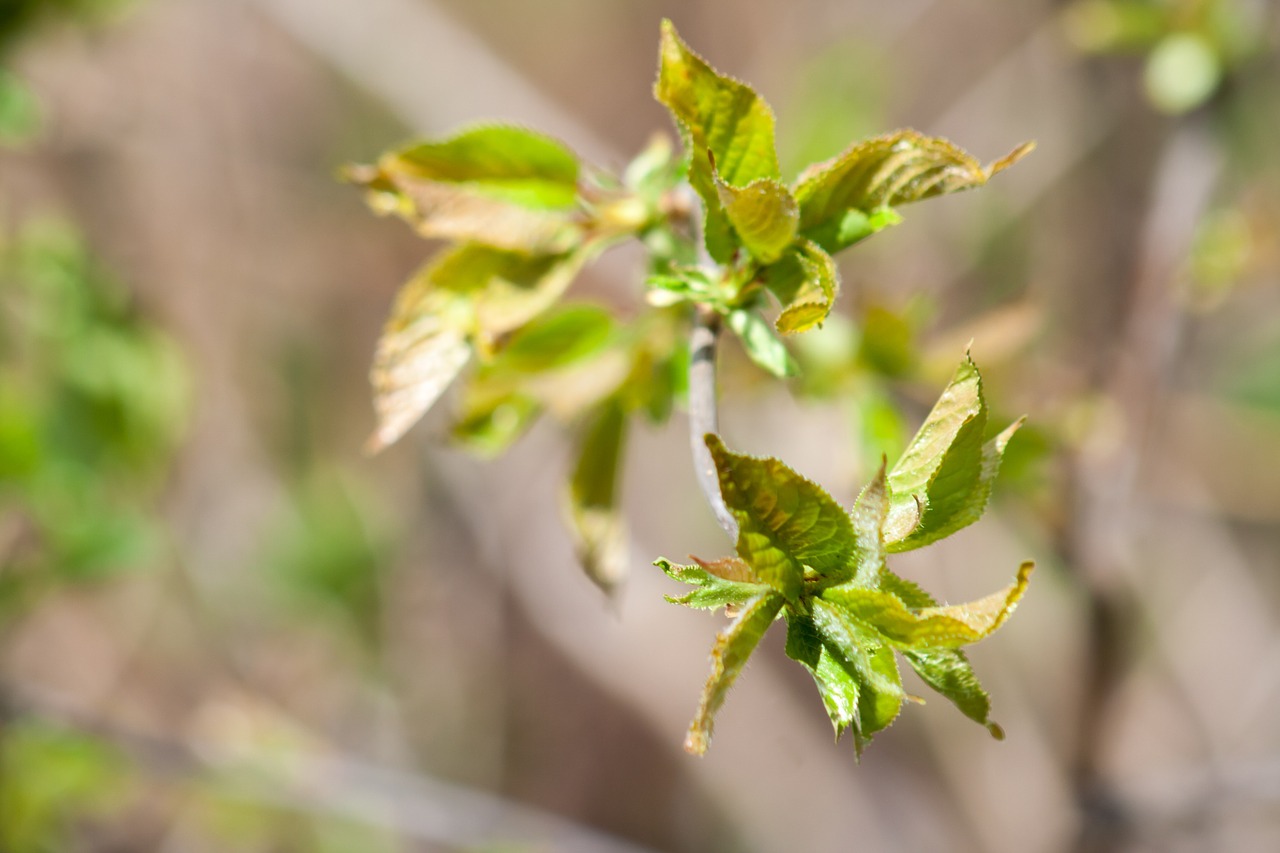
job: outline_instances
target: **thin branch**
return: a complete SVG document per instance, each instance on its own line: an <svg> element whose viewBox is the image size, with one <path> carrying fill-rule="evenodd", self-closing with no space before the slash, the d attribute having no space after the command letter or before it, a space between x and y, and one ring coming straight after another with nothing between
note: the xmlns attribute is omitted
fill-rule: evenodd
<svg viewBox="0 0 1280 853"><path fill-rule="evenodd" d="M696 478L701 489L718 522L732 540L737 540L738 525L721 497L715 464L705 443L705 435L718 432L716 373L716 349L720 328L719 316L712 310L704 306L698 306L690 338L689 399L690 442Z"/></svg>

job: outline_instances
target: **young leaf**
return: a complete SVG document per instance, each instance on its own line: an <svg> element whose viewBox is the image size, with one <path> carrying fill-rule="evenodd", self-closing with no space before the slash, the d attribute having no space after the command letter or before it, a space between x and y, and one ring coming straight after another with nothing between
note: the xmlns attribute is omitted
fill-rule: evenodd
<svg viewBox="0 0 1280 853"><path fill-rule="evenodd" d="M825 646L811 616L796 614L789 608L786 614L788 631L785 654L806 668L814 679L825 708L832 722L837 740L845 730L856 723L859 700L858 683L846 668L842 667Z"/></svg>
<svg viewBox="0 0 1280 853"><path fill-rule="evenodd" d="M432 406L469 359L477 339L487 343L493 337L516 328L541 312L562 293L586 258L587 249L569 256L533 256L476 245L463 245L443 253L423 268L401 289L379 343L371 376L378 427L368 446L373 452L395 441Z"/></svg>
<svg viewBox="0 0 1280 853"><path fill-rule="evenodd" d="M859 587L871 587L877 582L885 568L884 528L888 506L885 467L883 462L877 474L859 495L850 514L854 535L854 548L852 585Z"/></svg>
<svg viewBox="0 0 1280 853"><path fill-rule="evenodd" d="M371 375L378 426L368 443L369 452L375 452L394 442L429 409L463 368L473 352L467 333L471 320L470 313L457 292L437 285L434 275L437 266L433 264L421 271L402 288L378 344Z"/></svg>
<svg viewBox="0 0 1280 853"><path fill-rule="evenodd" d="M378 212L398 214L425 237L479 243L500 248L539 253L559 253L571 249L583 237L576 209L579 164L574 154L555 140L519 127L487 126L470 129L444 141L418 143L383 156L375 167L348 169L347 178L367 188L369 204Z"/></svg>
<svg viewBox="0 0 1280 853"><path fill-rule="evenodd" d="M993 737L1002 741L1004 734L999 725L990 720L990 698L982 688L964 652L959 649L939 649L927 651L903 651L904 656L920 678L928 685L953 703L963 713L971 719L986 727ZM926 592L917 585L885 570L881 578L882 589L897 596L911 609L916 610L937 606L937 602Z"/></svg>
<svg viewBox="0 0 1280 853"><path fill-rule="evenodd" d="M1028 142L984 169L974 157L943 138L924 136L912 130L903 130L857 143L835 158L810 167L799 178L794 192L801 208L801 232L830 252L836 252L890 223L886 220L877 223L872 220L886 208L983 185L994 174L1013 164L1033 148Z"/></svg>
<svg viewBox="0 0 1280 853"><path fill-rule="evenodd" d="M754 309L735 309L727 315L726 324L739 338L745 351L752 361L776 377L785 378L796 375L798 371L798 366L783 342L779 340L770 324Z"/></svg>
<svg viewBox="0 0 1280 853"><path fill-rule="evenodd" d="M500 347L485 370L497 373L528 374L544 373L566 367L597 354L607 345L615 330L615 321L608 310L600 306L585 304L569 304L548 310L514 332Z"/></svg>
<svg viewBox="0 0 1280 853"><path fill-rule="evenodd" d="M926 684L949 700L966 716L984 726L997 740L1003 740L1004 734L999 725L990 720L990 698L980 685L964 652L958 648L949 650L905 651L904 656L917 674Z"/></svg>
<svg viewBox="0 0 1280 853"><path fill-rule="evenodd" d="M669 20L662 21L659 74L654 90L656 99L668 107L682 132L689 158L689 182L702 199L704 208L703 238L711 257L719 263L729 263L737 244L719 196L715 174L730 187L743 187L758 179L780 178L774 140L774 117L766 102L744 83L721 75L686 46Z"/></svg>
<svg viewBox="0 0 1280 853"><path fill-rule="evenodd" d="M684 747L689 753L701 755L706 751L712 732L715 715L724 702L728 692L748 659L782 608L783 599L771 591L747 604L732 623L719 633L712 651L712 670L701 697L699 706L687 734Z"/></svg>
<svg viewBox="0 0 1280 853"><path fill-rule="evenodd" d="M941 397L890 474L891 507L886 529L893 532L889 542L889 551L904 551L930 544L976 521L984 511L1005 447L1022 421L1016 422L986 444L981 441L989 418L978 369L967 354ZM920 517L915 525L904 524L904 518Z"/></svg>
<svg viewBox="0 0 1280 853"><path fill-rule="evenodd" d="M758 576L792 602L798 601L801 590L805 565L820 574L833 574L843 571L852 555L853 531L847 514L826 492L776 459L764 459L730 453L718 436L708 434L706 442L717 468L722 496L739 524L737 552L754 569Z"/></svg>
<svg viewBox="0 0 1280 853"><path fill-rule="evenodd" d="M833 258L812 241L800 240L777 262L764 269L760 280L777 298L783 309L776 322L779 331L789 334L801 332L820 325L831 311L839 288L839 277Z"/></svg>
<svg viewBox="0 0 1280 853"><path fill-rule="evenodd" d="M770 179L757 179L741 189L722 181L717 175L716 183L719 200L729 221L743 244L754 258L762 264L768 264L778 260L795 239L799 222L799 211L796 201L781 183Z"/></svg>
<svg viewBox="0 0 1280 853"><path fill-rule="evenodd" d="M662 23L659 76L655 88L655 98L669 109L678 123L690 136L697 149L711 152L715 161L715 167L723 181L733 187L743 187L759 178L780 178L774 139L774 116L766 102L746 84L717 72L682 41L671 21L665 19ZM694 157L695 165L706 158Z"/></svg>
<svg viewBox="0 0 1280 853"><path fill-rule="evenodd" d="M854 728L856 743L860 752L863 745L872 735L888 726L896 717L905 696L892 651L877 641L876 635L859 625L840 609L821 597L812 601L813 621L825 647L835 660L855 681L858 687L858 708Z"/></svg>
<svg viewBox="0 0 1280 853"><path fill-rule="evenodd" d="M500 454L525 433L543 409L536 399L526 394L514 392L496 396L486 394L471 400L474 382L465 396L462 413L451 428L451 437L478 455L491 458Z"/></svg>
<svg viewBox="0 0 1280 853"><path fill-rule="evenodd" d="M667 596L667 601L697 609L718 609L722 607L740 606L753 599L771 592L768 587L757 582L754 573L747 564L732 557L712 564L702 563L695 565L675 565L664 559L658 560L654 563L673 579L698 588L682 596Z"/></svg>
<svg viewBox="0 0 1280 853"><path fill-rule="evenodd" d="M568 489L568 515L578 557L588 576L606 592L613 590L625 577L627 567L625 526L617 507L618 475L625 438L626 414L615 399L601 405L582 437L577 460Z"/></svg>

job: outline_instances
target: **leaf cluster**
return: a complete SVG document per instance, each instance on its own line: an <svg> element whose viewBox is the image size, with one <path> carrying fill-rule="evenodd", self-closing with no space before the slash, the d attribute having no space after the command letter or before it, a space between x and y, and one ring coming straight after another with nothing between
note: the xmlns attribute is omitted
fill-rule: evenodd
<svg viewBox="0 0 1280 853"><path fill-rule="evenodd" d="M990 703L961 648L986 637L1003 624L1024 592L1033 566L1025 562L1010 586L977 601L943 607L917 585L894 574L887 566L887 554L918 548L942 538L977 520L983 512L1006 445L1018 422L984 442L988 413L977 368L967 355L924 423L892 470L883 466L847 511L822 489L775 458L761 459L729 452L717 435L705 436L716 465L722 497L739 524L735 557L681 566L662 559L655 564L671 577L694 588L670 601L695 609L724 609L735 618L718 636L712 652L712 668L684 746L699 755L708 747L715 715L747 660L773 622L783 618L787 627L786 654L810 671L837 735L852 729L857 750L894 720L906 698L896 658L900 654L923 681L999 738L1002 731L990 719Z"/></svg>
<svg viewBox="0 0 1280 853"><path fill-rule="evenodd" d="M585 569L598 584L610 589L623 574L625 533L617 505L618 481L628 425L635 414L663 422L685 390L688 328L695 309L717 312L753 361L780 378L799 370L780 334L798 333L821 325L832 309L840 284L833 255L900 221L897 206L978 186L1030 149L1025 145L986 168L948 141L905 130L855 143L841 154L785 183L778 168L772 109L750 86L721 74L687 47L668 20L662 25L656 98L670 109L684 145L680 153L659 137L617 177L586 164L561 142L526 128L501 125L474 126L444 140L420 141L389 151L372 164L347 168L344 176L364 189L368 203L377 213L399 217L424 237L449 243L401 289L379 343L371 376L378 424L369 446L377 450L399 439L471 365L450 429L453 439L484 455L500 454L544 412L576 424L577 453L565 492L566 515ZM601 306L562 299L575 276L604 250L625 240L639 240L649 255L645 310L623 325Z"/></svg>

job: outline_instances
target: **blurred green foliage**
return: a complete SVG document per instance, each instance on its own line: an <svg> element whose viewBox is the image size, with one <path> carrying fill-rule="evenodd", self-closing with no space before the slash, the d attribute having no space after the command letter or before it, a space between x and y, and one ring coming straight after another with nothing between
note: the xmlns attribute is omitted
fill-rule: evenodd
<svg viewBox="0 0 1280 853"><path fill-rule="evenodd" d="M92 260L79 237L65 225L44 223L29 226L0 250L0 490L0 513L6 533L0 578L0 616L51 583L103 578L125 569L143 566L153 559L164 535L161 523L152 517L154 502L163 486L186 420L189 396L186 367L173 340L139 316L124 290Z"/></svg>
<svg viewBox="0 0 1280 853"><path fill-rule="evenodd" d="M9 853L60 853L72 848L71 834L76 824L95 815L104 815L114 810L129 794L131 772L125 759L116 749L90 736L44 722L23 721L5 726L0 744L0 848Z"/></svg>
<svg viewBox="0 0 1280 853"><path fill-rule="evenodd" d="M1183 113L1202 105L1219 90L1225 76L1263 47L1264 30L1259 26L1259 5L1232 0L1079 0L1068 9L1066 21L1069 38L1082 50L1095 53L1136 53L1145 56L1144 85L1149 99L1158 110L1173 114Z"/></svg>

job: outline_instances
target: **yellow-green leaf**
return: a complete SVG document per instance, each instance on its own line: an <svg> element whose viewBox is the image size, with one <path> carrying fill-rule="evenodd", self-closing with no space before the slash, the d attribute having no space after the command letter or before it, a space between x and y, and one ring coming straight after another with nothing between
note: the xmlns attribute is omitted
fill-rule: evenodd
<svg viewBox="0 0 1280 853"><path fill-rule="evenodd" d="M858 710L854 723L855 742L859 752L872 735L888 726L896 718L905 697L892 649L877 641L877 636L854 621L838 607L822 598L815 598L811 604L814 624L827 650L841 667L856 681L858 689Z"/></svg>
<svg viewBox="0 0 1280 853"><path fill-rule="evenodd" d="M718 73L681 40L670 20L663 20L658 75L654 91L656 99L668 107L681 131L689 161L688 180L702 199L704 208L703 236L710 256L719 263L729 263L736 245L729 220L720 202L715 173L730 187L743 187L758 179L780 178L775 147L773 114L766 102L744 83Z"/></svg>
<svg viewBox="0 0 1280 853"><path fill-rule="evenodd" d="M347 178L365 187L370 206L377 212L399 215L425 237L477 243L507 249L540 253L559 253L573 248L584 236L576 208L579 164L572 152L553 139L522 128L506 126L487 126L470 129L443 141L417 143L384 155L374 167L350 167Z"/></svg>
<svg viewBox="0 0 1280 853"><path fill-rule="evenodd" d="M796 238L799 222L799 208L787 188L777 181L769 179L758 179L741 188L735 187L717 177L716 185L720 202L730 223L750 254L762 264L769 264L779 259Z"/></svg>
<svg viewBox="0 0 1280 853"><path fill-rule="evenodd" d="M783 600L779 595L770 592L755 599L744 607L732 623L719 633L712 651L712 670L702 694L699 705L685 739L684 747L689 753L701 755L705 752L712 734L715 715L723 704L731 687L748 659L782 608Z"/></svg>
<svg viewBox="0 0 1280 853"><path fill-rule="evenodd" d="M783 307L775 325L779 331L788 334L799 333L820 325L831 311L839 289L839 277L833 258L814 242L802 239L795 243L782 258L762 271L761 281L775 296Z"/></svg>
<svg viewBox="0 0 1280 853"><path fill-rule="evenodd" d="M891 500L886 532L890 551L904 551L930 544L976 521L984 511L1007 443L1021 424L1019 420L984 445L983 440L989 417L978 370L967 353L948 386L888 478Z"/></svg>
<svg viewBox="0 0 1280 853"><path fill-rule="evenodd" d="M1028 142L984 169L974 157L943 138L925 136L913 130L902 130L856 143L833 159L810 167L798 179L794 193L801 209L801 232L830 252L838 251L889 223L870 221L884 209L935 196L961 191L985 184L991 176L1016 162L1034 147Z"/></svg>
<svg viewBox="0 0 1280 853"><path fill-rule="evenodd" d="M555 301L566 288L587 256L584 250L571 255L534 256L475 245L466 245L444 252L424 267L401 289L379 342L371 377L379 425L368 446L375 451L395 441L430 408L466 364L477 344L488 347L494 338L527 322Z"/></svg>
<svg viewBox="0 0 1280 853"><path fill-rule="evenodd" d="M735 558L727 558L709 563L700 561L695 565L678 565L664 559L656 560L655 564L674 580L694 586L694 590L682 596L666 596L669 602L697 609L715 609L741 606L747 602L769 592L769 588L759 582L753 570L742 560Z"/></svg>
<svg viewBox="0 0 1280 853"><path fill-rule="evenodd" d="M627 540L624 522L617 506L618 479L625 439L626 414L616 400L612 399L601 405L588 424L582 436L577 459L568 489L567 512L578 558L589 578L606 592L612 591L625 577L627 569Z"/></svg>
<svg viewBox="0 0 1280 853"><path fill-rule="evenodd" d="M793 603L799 599L805 566L820 574L835 574L845 570L852 555L853 532L849 518L841 507L820 487L801 476L777 459L752 457L729 452L717 435L707 435L706 442L717 468L722 497L740 525L736 552L751 566L758 576Z"/></svg>
<svg viewBox="0 0 1280 853"><path fill-rule="evenodd" d="M1015 581L1005 589L976 601L959 605L912 610L899 598L889 591L845 586L826 589L820 594L822 600L837 608L844 614L870 628L895 647L917 651L957 648L983 639L1003 624L1023 594L1034 564L1029 562L1023 564Z"/></svg>

